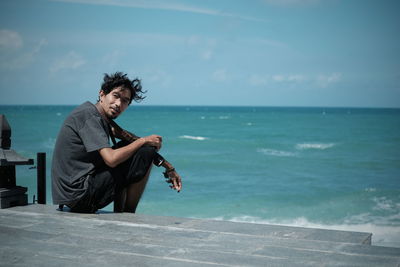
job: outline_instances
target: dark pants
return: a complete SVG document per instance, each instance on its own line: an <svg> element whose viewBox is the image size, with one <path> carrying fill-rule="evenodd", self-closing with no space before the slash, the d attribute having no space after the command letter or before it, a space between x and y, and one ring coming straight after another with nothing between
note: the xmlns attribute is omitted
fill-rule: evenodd
<svg viewBox="0 0 400 267"><path fill-rule="evenodd" d="M72 212L89 213L93 213L102 208L108 205L113 201L116 194L128 186L142 180L147 173L153 161L156 151L154 147L147 146L143 146L136 151L134 155L130 158L116 167L112 168L105 166L99 169L92 175L88 175L87 179L88 187L86 192L80 200L72 206L69 206ZM124 144L122 143L118 143L118 147Z"/></svg>

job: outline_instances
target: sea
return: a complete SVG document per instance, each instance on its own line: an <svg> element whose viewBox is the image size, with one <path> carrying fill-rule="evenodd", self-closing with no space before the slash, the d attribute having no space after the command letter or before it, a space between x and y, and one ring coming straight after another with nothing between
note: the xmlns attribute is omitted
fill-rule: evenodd
<svg viewBox="0 0 400 267"><path fill-rule="evenodd" d="M140 136L158 134L163 137L163 146L160 153L173 164L183 179L183 190L179 193L170 189L164 180L161 168L153 167L151 177L136 213L144 214L256 223L343 230L373 233L372 239L373 245L400 247L400 109L358 108L288 107L166 106L134 105L128 108L116 121L120 126ZM28 106L0 106L0 113L5 115L12 129L12 148L24 157L36 159L37 152L46 152L47 203L52 204L50 171L54 146L61 124L75 106ZM28 200L31 204L37 199L36 170L29 166L17 166L17 185L28 187ZM111 204L104 211L113 211Z"/></svg>

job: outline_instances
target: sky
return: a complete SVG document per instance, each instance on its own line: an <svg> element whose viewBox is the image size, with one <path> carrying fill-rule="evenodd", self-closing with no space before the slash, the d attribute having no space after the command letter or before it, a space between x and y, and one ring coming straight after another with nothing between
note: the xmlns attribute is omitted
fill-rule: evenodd
<svg viewBox="0 0 400 267"><path fill-rule="evenodd" d="M400 107L400 1L378 0L179 0L164 1L155 0L0 0L0 104L26 104L77 105L85 101L96 101L104 73L125 72L131 78L140 78L147 97L140 105L211 105L234 106L307 106L330 107Z"/></svg>

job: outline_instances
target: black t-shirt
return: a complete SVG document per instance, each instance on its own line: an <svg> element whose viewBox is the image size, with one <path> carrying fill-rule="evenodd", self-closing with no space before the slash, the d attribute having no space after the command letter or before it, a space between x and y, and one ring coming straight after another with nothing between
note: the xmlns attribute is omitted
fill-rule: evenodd
<svg viewBox="0 0 400 267"><path fill-rule="evenodd" d="M111 147L109 141L109 128L106 121L102 118L95 105L89 102L85 102L72 111L72 112L65 120L58 135L53 155L51 175L52 175L52 195L54 204L70 204L75 202L82 197L87 188L87 176L95 171L95 168L105 164L98 151L100 148Z"/></svg>

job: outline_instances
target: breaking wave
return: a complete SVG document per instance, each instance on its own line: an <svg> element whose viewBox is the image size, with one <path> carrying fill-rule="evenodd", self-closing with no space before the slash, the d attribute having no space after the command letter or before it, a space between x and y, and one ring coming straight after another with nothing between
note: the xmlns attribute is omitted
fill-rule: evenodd
<svg viewBox="0 0 400 267"><path fill-rule="evenodd" d="M197 140L201 141L205 140L207 140L210 138L199 136L192 136L188 135L185 135L178 137L184 139Z"/></svg>
<svg viewBox="0 0 400 267"><path fill-rule="evenodd" d="M333 143L301 143L296 145L296 149L301 150L315 149L320 150L324 150L330 148L331 148L336 145Z"/></svg>
<svg viewBox="0 0 400 267"><path fill-rule="evenodd" d="M261 148L256 151L258 152L268 156L286 157L292 157L297 156L297 154L289 151L285 151L272 149L265 148Z"/></svg>

